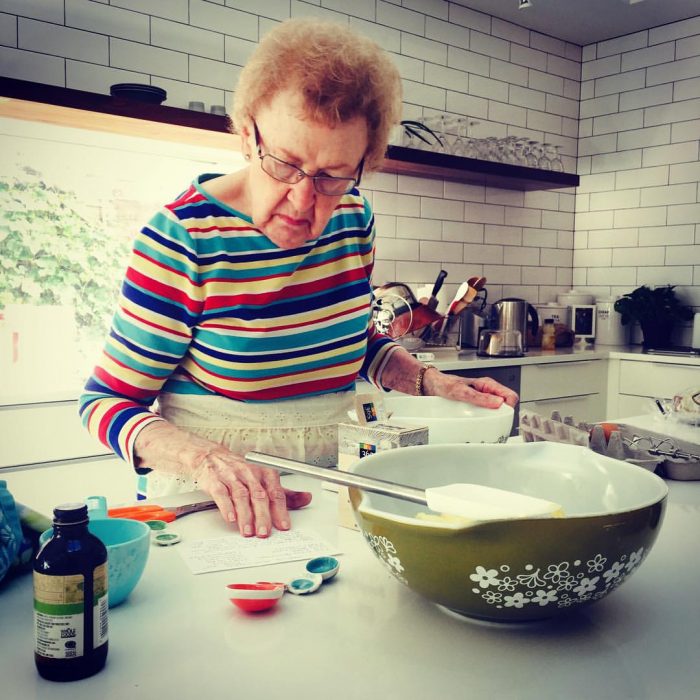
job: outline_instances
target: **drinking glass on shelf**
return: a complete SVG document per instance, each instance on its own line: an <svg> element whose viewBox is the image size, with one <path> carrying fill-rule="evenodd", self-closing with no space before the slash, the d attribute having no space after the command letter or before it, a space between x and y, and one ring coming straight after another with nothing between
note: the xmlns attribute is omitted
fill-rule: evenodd
<svg viewBox="0 0 700 700"><path fill-rule="evenodd" d="M550 156L553 152L553 148L552 144L548 143L542 143L539 154L538 165L539 168L545 170L551 170L551 163Z"/></svg>
<svg viewBox="0 0 700 700"><path fill-rule="evenodd" d="M563 164L560 153L561 146L557 145L551 145L551 152L549 156L550 164L550 170L558 172L563 172L564 170Z"/></svg>
<svg viewBox="0 0 700 700"><path fill-rule="evenodd" d="M478 159L482 157L479 146L479 139L474 136L473 129L481 122L474 120L470 120L467 116L463 124L464 133L461 135L462 139L462 155L469 158Z"/></svg>
<svg viewBox="0 0 700 700"><path fill-rule="evenodd" d="M426 117L422 120L423 124L428 127L432 130L437 133L442 133L445 119L445 115L441 113L436 114L432 114Z"/></svg>
<svg viewBox="0 0 700 700"><path fill-rule="evenodd" d="M527 166L526 147L528 139L524 137L516 137L514 144L514 163L523 166Z"/></svg>
<svg viewBox="0 0 700 700"><path fill-rule="evenodd" d="M532 167L538 167L541 149L541 145L535 140L528 140L526 146L525 155L527 166Z"/></svg>
<svg viewBox="0 0 700 700"><path fill-rule="evenodd" d="M499 160L499 145L497 137L490 136L485 139L485 147L484 151L485 159L496 162Z"/></svg>
<svg viewBox="0 0 700 700"><path fill-rule="evenodd" d="M500 150L501 162L512 164L517 164L516 146L518 139L517 137L512 135L503 138L501 141Z"/></svg>
<svg viewBox="0 0 700 700"><path fill-rule="evenodd" d="M410 122L403 122L403 132L401 145L408 148L423 150L433 150L434 138L429 132L424 131L421 127L417 126L418 122L414 123Z"/></svg>
<svg viewBox="0 0 700 700"><path fill-rule="evenodd" d="M444 144L444 152L450 154L454 154L455 147L458 139L458 117L451 115L444 115L442 131L441 137L442 137Z"/></svg>
<svg viewBox="0 0 700 700"><path fill-rule="evenodd" d="M408 148L425 150L429 150L430 148L429 144L426 144L424 140L419 137L412 131L404 130L402 141L401 145Z"/></svg>
<svg viewBox="0 0 700 700"><path fill-rule="evenodd" d="M443 113L433 114L423 119L423 123L434 132L439 138L439 140L435 139L431 136L428 136L432 144L422 146L426 150L431 150L437 152L448 152L446 148L444 135L447 116Z"/></svg>

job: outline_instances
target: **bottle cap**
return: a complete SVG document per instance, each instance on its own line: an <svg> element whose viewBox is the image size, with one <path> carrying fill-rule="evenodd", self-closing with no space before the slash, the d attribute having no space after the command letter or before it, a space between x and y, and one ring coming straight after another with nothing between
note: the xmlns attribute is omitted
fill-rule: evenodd
<svg viewBox="0 0 700 700"><path fill-rule="evenodd" d="M88 521L88 509L86 503L71 503L61 504L54 509L54 523L59 524L79 524Z"/></svg>

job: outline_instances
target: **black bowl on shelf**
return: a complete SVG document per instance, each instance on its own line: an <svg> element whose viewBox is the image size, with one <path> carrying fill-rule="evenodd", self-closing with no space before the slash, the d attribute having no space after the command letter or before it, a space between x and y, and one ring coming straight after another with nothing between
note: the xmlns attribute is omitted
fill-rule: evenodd
<svg viewBox="0 0 700 700"><path fill-rule="evenodd" d="M110 91L111 96L129 99L151 104L161 104L167 97L167 93L164 89L149 85L132 83L111 84Z"/></svg>

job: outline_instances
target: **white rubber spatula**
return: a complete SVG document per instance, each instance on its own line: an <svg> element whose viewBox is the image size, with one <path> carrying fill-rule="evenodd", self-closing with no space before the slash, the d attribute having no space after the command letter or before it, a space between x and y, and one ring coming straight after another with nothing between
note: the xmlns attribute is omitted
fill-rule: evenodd
<svg viewBox="0 0 700 700"><path fill-rule="evenodd" d="M334 470L261 453L250 452L244 457L248 462L322 479L328 482L356 488L424 505L435 512L458 516L478 521L549 517L553 517L561 511L561 505L549 501L504 490L473 484L460 483L428 488L424 490L384 480L376 479L353 473Z"/></svg>

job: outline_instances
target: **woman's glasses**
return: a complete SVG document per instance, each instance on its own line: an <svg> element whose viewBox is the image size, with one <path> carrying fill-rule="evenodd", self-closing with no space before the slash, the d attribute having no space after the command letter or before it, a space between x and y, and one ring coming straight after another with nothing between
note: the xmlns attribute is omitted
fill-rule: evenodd
<svg viewBox="0 0 700 700"><path fill-rule="evenodd" d="M311 175L294 165L269 154L263 154L260 142L260 136L257 124L253 121L254 132L258 156L261 161L261 167L264 172L278 181L291 184L296 184L306 177L312 179L315 190L322 195L337 196L349 193L360 183L364 162L364 157L360 162L357 176L353 178L349 177L337 177L326 175Z"/></svg>

